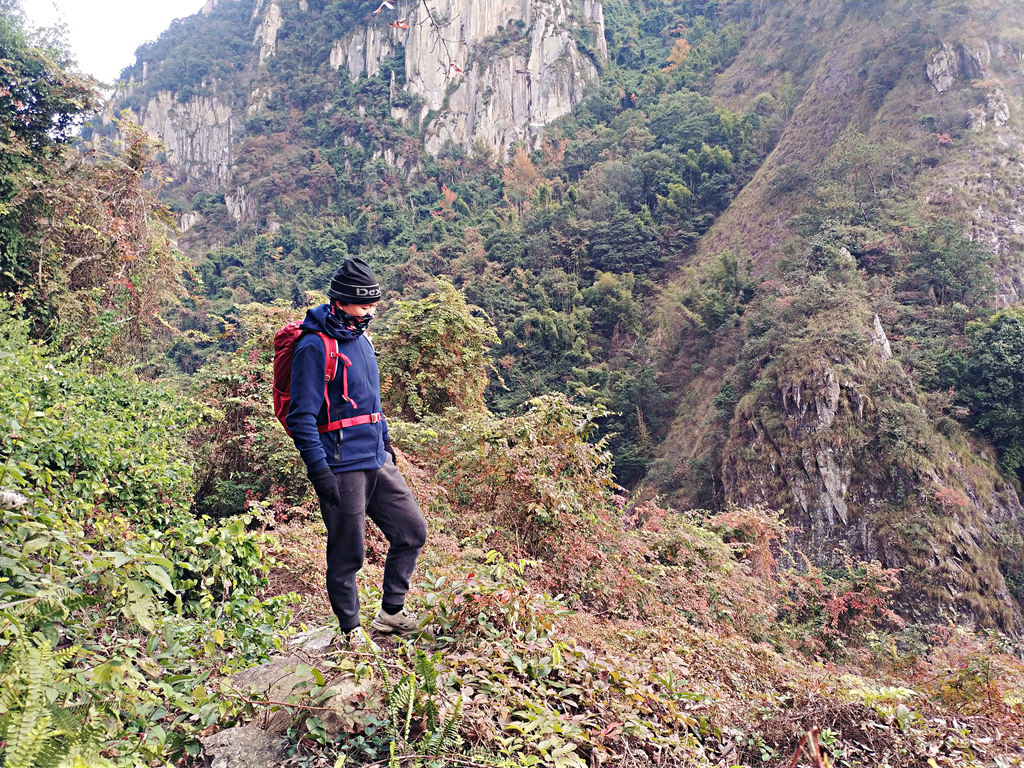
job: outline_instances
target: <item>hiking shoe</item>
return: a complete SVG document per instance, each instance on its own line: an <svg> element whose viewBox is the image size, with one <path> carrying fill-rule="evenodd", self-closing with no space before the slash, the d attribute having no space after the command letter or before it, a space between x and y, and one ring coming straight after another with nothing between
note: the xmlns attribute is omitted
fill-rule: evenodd
<svg viewBox="0 0 1024 768"><path fill-rule="evenodd" d="M405 635L419 631L420 620L417 615L404 609L395 614L387 614L382 608L371 623L370 628L384 634L394 634Z"/></svg>
<svg viewBox="0 0 1024 768"><path fill-rule="evenodd" d="M381 651L380 646L376 644L362 628L359 627L348 632L340 632L334 637L333 648L334 652L351 653L366 653L375 654Z"/></svg>

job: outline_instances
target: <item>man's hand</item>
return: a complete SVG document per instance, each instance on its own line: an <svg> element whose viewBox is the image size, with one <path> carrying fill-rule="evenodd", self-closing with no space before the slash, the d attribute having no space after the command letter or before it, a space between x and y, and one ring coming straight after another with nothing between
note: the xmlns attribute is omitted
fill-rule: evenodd
<svg viewBox="0 0 1024 768"><path fill-rule="evenodd" d="M388 453L392 458L393 462L397 467L397 457L394 449L391 443L390 438L384 438L384 444L385 452Z"/></svg>
<svg viewBox="0 0 1024 768"><path fill-rule="evenodd" d="M341 504L341 499L336 476L328 466L314 472L310 472L309 476L318 497L323 503L335 506Z"/></svg>

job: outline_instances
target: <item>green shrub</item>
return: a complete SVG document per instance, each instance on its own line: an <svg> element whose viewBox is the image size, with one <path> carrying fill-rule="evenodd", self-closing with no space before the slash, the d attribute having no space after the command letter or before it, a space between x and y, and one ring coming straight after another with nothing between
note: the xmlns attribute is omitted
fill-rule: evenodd
<svg viewBox="0 0 1024 768"><path fill-rule="evenodd" d="M204 687L211 673L252 663L265 656L289 620L288 597L261 601L269 566L261 537L248 532L249 516L211 522L191 514L194 474L185 437L204 410L172 390L134 380L126 370L90 372L86 360L28 341L26 322L0 315L0 482L0 487L25 499L0 519L0 677L6 684L0 699L0 757L5 765L40 766L78 757L90 765L135 765L197 751L196 730L234 712L234 701ZM139 754L118 758L127 741L136 743Z"/></svg>

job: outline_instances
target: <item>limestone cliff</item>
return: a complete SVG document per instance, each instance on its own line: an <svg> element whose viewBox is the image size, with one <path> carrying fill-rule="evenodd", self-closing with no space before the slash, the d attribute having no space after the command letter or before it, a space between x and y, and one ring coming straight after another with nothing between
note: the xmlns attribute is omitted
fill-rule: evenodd
<svg viewBox="0 0 1024 768"><path fill-rule="evenodd" d="M519 140L534 146L543 134L543 126L569 112L582 98L584 85L598 74L595 63L579 50L573 31L583 27L596 42L595 56L606 59L602 4L586 0L496 0L484 4L470 0L446 0L432 5L402 2L393 13L400 21L385 33L380 25L367 26L334 43L331 53L331 66L346 71L352 79L378 73L382 61L404 48L405 92L417 97L419 108L414 114L397 107L392 114L409 123L425 124L425 148L435 155L448 141L467 149L477 140L505 152Z"/></svg>
<svg viewBox="0 0 1024 768"><path fill-rule="evenodd" d="M181 104L170 91L159 91L149 98L136 116L140 124L161 138L167 149L167 164L181 179L222 189L229 183L234 137L238 130L238 122L233 110L216 96L194 96Z"/></svg>
<svg viewBox="0 0 1024 768"><path fill-rule="evenodd" d="M434 155L450 142L467 150L478 141L503 156L517 141L536 146L549 122L569 112L581 100L586 83L597 76L597 62L607 57L602 3L597 0L439 0L432 3L401 1L377 14L347 10L346 20L321 60L301 64L313 70L324 64L351 81L378 76L384 63L401 56L405 71L400 83L390 77L391 115L412 131L419 129L423 148ZM116 95L110 111L133 102L136 119L166 143L168 167L178 180L199 189L226 193L232 215L239 223L251 216L257 203L245 190L246 179L234 177L246 118L260 114L280 90L270 63L277 58L281 35L309 35L326 17L307 3L284 0L209 0L200 15L209 17L239 8L249 20L248 29L237 30L252 39L251 53L223 77L207 77L187 94L151 87L147 74L154 62L142 60ZM368 146L350 139L346 143L357 151L367 149L403 169L413 166L407 153L387 146ZM579 49L582 38L591 41L588 54Z"/></svg>

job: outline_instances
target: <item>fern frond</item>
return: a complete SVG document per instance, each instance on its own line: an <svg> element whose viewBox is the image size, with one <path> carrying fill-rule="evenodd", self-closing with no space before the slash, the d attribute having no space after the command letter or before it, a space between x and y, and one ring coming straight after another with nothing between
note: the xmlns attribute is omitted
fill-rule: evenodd
<svg viewBox="0 0 1024 768"><path fill-rule="evenodd" d="M33 768L47 738L49 733L50 719L41 706L24 710L16 715L17 721L11 738L7 746L7 751L4 762L5 768Z"/></svg>
<svg viewBox="0 0 1024 768"><path fill-rule="evenodd" d="M402 733L402 738L407 743L411 728L411 723L416 696L416 682L414 676L409 676L409 681L407 687L407 696L408 700L404 726Z"/></svg>
<svg viewBox="0 0 1024 768"><path fill-rule="evenodd" d="M89 704L82 704L69 707L61 707L51 706L50 714L55 732L65 733L73 737L83 731L85 724L85 720L88 715Z"/></svg>
<svg viewBox="0 0 1024 768"><path fill-rule="evenodd" d="M59 768L63 761L70 751L71 745L70 741L65 738L57 739L49 738L41 746L36 754L31 768Z"/></svg>
<svg viewBox="0 0 1024 768"><path fill-rule="evenodd" d="M423 689L428 693L433 694L437 692L437 683L438 673L436 665L442 656L440 652L435 653L432 657L428 656L422 649L416 649L415 672L421 678Z"/></svg>
<svg viewBox="0 0 1024 768"><path fill-rule="evenodd" d="M446 719L441 729L433 731L424 748L425 755L438 756L444 753L457 751L461 745L462 739L459 733L459 728L464 718L463 706L464 700L460 697Z"/></svg>
<svg viewBox="0 0 1024 768"><path fill-rule="evenodd" d="M460 696L455 705L452 711L445 722L442 731L441 746L441 750L446 752L451 751L455 751L461 746L462 740L459 730L464 719L464 699Z"/></svg>
<svg viewBox="0 0 1024 768"><path fill-rule="evenodd" d="M440 721L440 713L436 705L433 700L427 699L422 708L422 713L425 717L427 730L432 731L437 728Z"/></svg>

